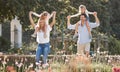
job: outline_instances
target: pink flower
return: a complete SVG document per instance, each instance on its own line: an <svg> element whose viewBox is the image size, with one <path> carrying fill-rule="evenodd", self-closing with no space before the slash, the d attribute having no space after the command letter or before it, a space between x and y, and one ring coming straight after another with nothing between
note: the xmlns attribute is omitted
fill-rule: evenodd
<svg viewBox="0 0 120 72"><path fill-rule="evenodd" d="M112 72L120 72L120 68L116 67L114 67L113 69L112 67Z"/></svg>
<svg viewBox="0 0 120 72"><path fill-rule="evenodd" d="M6 69L8 71L14 70L14 67L12 66L7 66Z"/></svg>

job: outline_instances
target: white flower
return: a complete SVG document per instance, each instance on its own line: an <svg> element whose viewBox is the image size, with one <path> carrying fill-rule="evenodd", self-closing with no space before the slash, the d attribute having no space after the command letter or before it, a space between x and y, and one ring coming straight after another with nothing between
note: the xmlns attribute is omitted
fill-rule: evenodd
<svg viewBox="0 0 120 72"><path fill-rule="evenodd" d="M22 63L21 63L17 65L19 68L24 64Z"/></svg>
<svg viewBox="0 0 120 72"><path fill-rule="evenodd" d="M108 63L111 63L111 60L108 60Z"/></svg>
<svg viewBox="0 0 120 72"><path fill-rule="evenodd" d="M2 63L3 65L7 64L6 61L3 61Z"/></svg>
<svg viewBox="0 0 120 72"><path fill-rule="evenodd" d="M18 65L18 62L16 60L15 64Z"/></svg>
<svg viewBox="0 0 120 72"><path fill-rule="evenodd" d="M29 66L31 69L33 67L33 63L32 62Z"/></svg>

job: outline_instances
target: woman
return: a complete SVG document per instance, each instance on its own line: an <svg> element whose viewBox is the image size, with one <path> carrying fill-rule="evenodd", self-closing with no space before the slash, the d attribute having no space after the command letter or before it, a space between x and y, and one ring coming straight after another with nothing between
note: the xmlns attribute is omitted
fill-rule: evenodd
<svg viewBox="0 0 120 72"><path fill-rule="evenodd" d="M49 20L53 15L53 14L54 13L50 14L46 11L42 12L44 13L38 14L34 12L32 12L32 14L38 17L39 17L38 24L40 20L42 15L44 14L45 17L46 15L45 20L46 24L48 24ZM37 29L35 29L34 33L30 36L35 37L36 37L37 31ZM33 26L34 26L34 25L33 24Z"/></svg>
<svg viewBox="0 0 120 72"><path fill-rule="evenodd" d="M38 47L36 53L36 64L39 64L39 62L41 54L43 54L43 67L45 67L49 64L47 64L47 59L50 48L49 49L50 43L49 44L50 40L50 31L51 31L53 26L55 23L56 12L54 10L53 15L53 19L51 23L50 24L46 24L46 20L45 20L47 16L45 15L48 13L44 13L41 15L41 19L37 21L39 22L38 23L35 27L35 24L32 18L32 16L33 12L31 11L30 10L29 15L30 22L35 28L36 30L37 28L37 37Z"/></svg>

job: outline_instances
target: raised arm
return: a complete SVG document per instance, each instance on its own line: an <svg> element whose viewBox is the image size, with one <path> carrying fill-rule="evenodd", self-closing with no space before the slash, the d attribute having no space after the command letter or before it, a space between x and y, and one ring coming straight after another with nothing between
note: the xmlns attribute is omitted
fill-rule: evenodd
<svg viewBox="0 0 120 72"><path fill-rule="evenodd" d="M69 16L71 17L76 17L80 15L81 13L80 12L74 15Z"/></svg>
<svg viewBox="0 0 120 72"><path fill-rule="evenodd" d="M33 16L34 15L38 17L41 17L42 13L40 14L35 13L37 12L33 12Z"/></svg>
<svg viewBox="0 0 120 72"><path fill-rule="evenodd" d="M70 15L68 16L67 17L67 26L71 25L70 21L71 17Z"/></svg>
<svg viewBox="0 0 120 72"><path fill-rule="evenodd" d="M55 23L57 21L55 20L56 16L56 12L54 10L53 14L53 18L51 23L50 24L50 25L52 28Z"/></svg>
<svg viewBox="0 0 120 72"><path fill-rule="evenodd" d="M71 25L70 20L71 19L70 15L68 16L67 17L67 28L70 29L75 29L75 24L73 25Z"/></svg>
<svg viewBox="0 0 120 72"><path fill-rule="evenodd" d="M100 22L97 15L97 12L93 12L95 13L93 14L95 18L96 24L100 24Z"/></svg>
<svg viewBox="0 0 120 72"><path fill-rule="evenodd" d="M49 15L48 19L49 19L53 16L53 12Z"/></svg>
<svg viewBox="0 0 120 72"><path fill-rule="evenodd" d="M29 13L29 19L32 26L35 27L35 24L33 20L32 15L33 12L31 10Z"/></svg>
<svg viewBox="0 0 120 72"><path fill-rule="evenodd" d="M90 23L90 27L93 28L98 27L100 24L100 22L97 16L97 12L93 12L95 13L93 14L95 18L95 23Z"/></svg>

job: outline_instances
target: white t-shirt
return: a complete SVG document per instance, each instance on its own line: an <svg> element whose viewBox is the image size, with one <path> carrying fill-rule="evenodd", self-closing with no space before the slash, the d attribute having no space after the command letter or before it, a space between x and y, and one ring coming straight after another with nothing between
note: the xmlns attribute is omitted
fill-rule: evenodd
<svg viewBox="0 0 120 72"><path fill-rule="evenodd" d="M47 37L45 39L44 36L44 32L42 31L37 32L37 39L36 39L39 44L48 43L50 40L50 31L53 29L50 27L51 26L47 24L47 28L46 33Z"/></svg>

